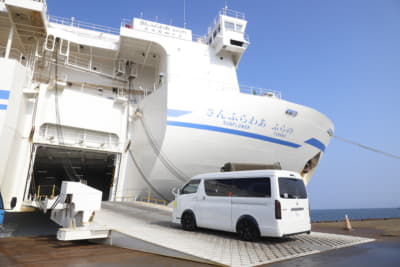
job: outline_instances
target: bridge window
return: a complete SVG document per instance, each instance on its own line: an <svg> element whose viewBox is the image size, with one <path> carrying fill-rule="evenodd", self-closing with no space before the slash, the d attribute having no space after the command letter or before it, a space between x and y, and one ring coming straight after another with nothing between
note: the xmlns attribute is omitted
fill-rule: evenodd
<svg viewBox="0 0 400 267"><path fill-rule="evenodd" d="M235 24L231 22L225 21L224 25L225 23L225 29L228 30L234 31L235 29Z"/></svg>

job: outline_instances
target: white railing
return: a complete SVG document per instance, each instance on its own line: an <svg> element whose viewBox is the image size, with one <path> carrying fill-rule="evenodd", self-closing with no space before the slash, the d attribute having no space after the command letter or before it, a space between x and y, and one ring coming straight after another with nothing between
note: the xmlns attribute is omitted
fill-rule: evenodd
<svg viewBox="0 0 400 267"><path fill-rule="evenodd" d="M72 27L77 28L91 30L116 35L120 35L120 30L116 28L96 24L77 20L74 18L66 18L50 15L48 17L49 22ZM244 19L245 17L244 13L224 8L218 13L225 15L241 19ZM121 27L133 29L133 19L121 19ZM206 35L192 34L192 41L202 42L205 43L206 41ZM244 37L246 41L249 41L249 36L245 33ZM46 1L42 0L36 0L39 1ZM5 0L0 0L1 1Z"/></svg>
<svg viewBox="0 0 400 267"><path fill-rule="evenodd" d="M133 19L127 19L125 18L121 20L121 27L123 28L134 29L134 27ZM206 37L205 39L205 35L201 35L195 34L192 33L192 41L201 42L201 43L205 43ZM167 35L156 33L158 32L153 32L154 35L155 34L162 36L166 36ZM162 25L167 25L172 27L176 27L179 28L179 26L176 26L168 24L164 24ZM152 32L142 30L138 29L135 29L136 30L145 32L150 33L152 33ZM160 22L150 20L149 21L157 23L159 23ZM173 36L169 36L173 38L175 37ZM162 24L161 22L160 24Z"/></svg>
<svg viewBox="0 0 400 267"><path fill-rule="evenodd" d="M83 57L70 55L67 60L67 64L71 66L73 66L89 71L97 73L100 73L109 76L114 76L114 67L113 62L108 63L110 64L105 64L96 60L93 60L89 58L84 59L86 58Z"/></svg>
<svg viewBox="0 0 400 267"><path fill-rule="evenodd" d="M127 28L129 29L133 29L133 19L129 19L123 18L121 21L121 27Z"/></svg>
<svg viewBox="0 0 400 267"><path fill-rule="evenodd" d="M282 99L282 95L280 91L252 86L246 85L241 85L233 82L231 83L221 80L214 79L203 76L195 75L185 75L173 73L168 74L168 82L172 84L178 83L174 86L180 87L184 84L192 84L192 89L200 91L207 90L212 94L212 91L219 92L239 92L245 94L250 94L256 96L267 96Z"/></svg>
<svg viewBox="0 0 400 267"><path fill-rule="evenodd" d="M50 15L52 16L49 16L49 22L72 27L77 28L89 30L98 31L100 32L119 35L119 29L111 27L95 24L77 20L74 18L66 18L54 16Z"/></svg>
<svg viewBox="0 0 400 267"><path fill-rule="evenodd" d="M208 36L204 35L196 34L192 33L192 41L201 43L205 44L207 39L205 38ZM134 29L133 20L131 19L122 19L121 22L121 27L130 29ZM171 25L171 26L176 27L178 26L175 26Z"/></svg>
<svg viewBox="0 0 400 267"><path fill-rule="evenodd" d="M226 8L222 8L219 12L219 15L223 15L232 17L245 20L245 14L242 12L237 11L229 9L225 7Z"/></svg>
<svg viewBox="0 0 400 267"><path fill-rule="evenodd" d="M168 203L168 201L160 199L155 197L156 194L149 189L145 190L147 189L137 190L132 189L130 190L124 190L121 195L121 193L118 194L120 195L115 196L115 201L125 202L126 201L132 201L145 202L149 203L162 205L166 206Z"/></svg>
<svg viewBox="0 0 400 267"><path fill-rule="evenodd" d="M273 97L281 99L282 97L282 96L281 92L274 90L264 88L260 88L252 86L244 85L240 85L240 91L243 93L261 96L266 96Z"/></svg>

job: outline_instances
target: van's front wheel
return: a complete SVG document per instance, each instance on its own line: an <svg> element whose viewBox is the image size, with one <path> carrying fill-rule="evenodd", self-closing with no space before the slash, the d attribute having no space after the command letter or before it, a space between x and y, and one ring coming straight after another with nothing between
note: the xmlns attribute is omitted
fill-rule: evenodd
<svg viewBox="0 0 400 267"><path fill-rule="evenodd" d="M189 212L185 212L182 216L181 221L182 228L187 231L192 231L196 230L197 227L195 218L193 214L194 213Z"/></svg>
<svg viewBox="0 0 400 267"><path fill-rule="evenodd" d="M257 240L260 236L259 230L257 224L254 222L248 219L243 219L239 221L237 227L237 232L242 240L249 241L253 241Z"/></svg>

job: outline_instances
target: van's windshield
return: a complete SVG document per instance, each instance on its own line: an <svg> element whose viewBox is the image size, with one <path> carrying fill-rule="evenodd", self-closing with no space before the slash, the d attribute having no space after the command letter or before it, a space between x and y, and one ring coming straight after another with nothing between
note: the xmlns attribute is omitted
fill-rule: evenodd
<svg viewBox="0 0 400 267"><path fill-rule="evenodd" d="M192 180L187 183L181 190L180 194L182 195L185 194L189 194L196 193L199 185L200 184L200 180L198 179L194 180Z"/></svg>
<svg viewBox="0 0 400 267"><path fill-rule="evenodd" d="M299 179L292 178L288 178L280 177L279 180L279 193L281 198L294 199L300 198L301 199L306 199L307 197L306 189L303 180Z"/></svg>

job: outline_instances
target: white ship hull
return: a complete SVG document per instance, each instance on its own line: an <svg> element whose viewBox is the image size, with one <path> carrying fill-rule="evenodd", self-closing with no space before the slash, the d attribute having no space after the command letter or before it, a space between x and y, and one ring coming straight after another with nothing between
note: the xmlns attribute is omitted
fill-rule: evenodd
<svg viewBox="0 0 400 267"><path fill-rule="evenodd" d="M200 173L213 172L219 171L224 164L230 162L257 164L269 164L278 163L285 169L302 172L307 162L318 154L322 155L329 141L330 137L326 130L333 128L331 121L319 112L306 107L275 98L224 92L226 93L213 93L213 98L209 100L208 93L193 95L181 95L182 103L174 103L160 113L143 105L141 117L135 120L133 153L139 167L146 177L142 177L138 173L126 176L135 176L141 178L128 182L127 190L142 186L144 191L148 190L148 182L152 185L155 194L160 193L159 197L170 199L171 195L170 191L172 187L177 186L192 176ZM289 109L297 111L298 115L293 117L285 113ZM306 182L311 178L313 170L303 176ZM154 118L162 118L153 124Z"/></svg>
<svg viewBox="0 0 400 267"><path fill-rule="evenodd" d="M51 208L48 204L57 198L62 180L83 181L103 192L103 200L125 200L145 198L167 202L172 199L171 189L182 184L191 176L201 173L218 171L228 162L259 164L279 163L282 168L299 172L303 175L305 182L309 181L330 139L333 129L332 122L322 114L310 108L283 100L279 94L252 88L249 95L242 93L237 80L236 68L249 43L244 33L246 21L235 13L235 17L230 17L224 9L206 37L193 41L190 30L143 20L124 21L119 30L57 18L48 21L45 1L7 1L0 1L0 26L6 30L1 32L0 38L5 45L1 49L0 67L3 74L0 78L0 189L6 208L10 207L11 199L17 198L16 212L29 207Z"/></svg>

